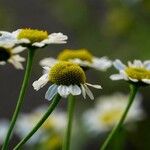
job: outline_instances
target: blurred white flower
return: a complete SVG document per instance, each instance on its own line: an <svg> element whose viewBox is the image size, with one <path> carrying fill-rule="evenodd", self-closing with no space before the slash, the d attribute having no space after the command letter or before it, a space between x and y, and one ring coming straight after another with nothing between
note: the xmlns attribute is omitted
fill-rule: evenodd
<svg viewBox="0 0 150 150"><path fill-rule="evenodd" d="M66 115L65 113L61 111L55 110L45 122L37 132L36 132L28 143L29 144L34 144L39 142L39 138L41 141L48 137L50 138L53 134L63 134L66 124ZM34 112L33 110L33 112L20 115L20 116L17 122L16 129L15 129L18 136L21 138L25 137L32 129L34 127L44 114L48 108L45 106L37 108Z"/></svg>
<svg viewBox="0 0 150 150"><path fill-rule="evenodd" d="M96 103L96 107L84 113L83 118L84 123L87 129L95 133L99 133L103 132L108 131L118 122L122 115L127 105L128 101L128 96L120 93L117 93L111 96L105 96L98 98L98 102ZM132 123L136 121L142 120L145 116L145 114L142 108L141 107L141 97L138 95L135 99L132 105L126 118L125 123Z"/></svg>
<svg viewBox="0 0 150 150"><path fill-rule="evenodd" d="M62 44L67 42L65 41L69 38L67 36L62 34L63 33L53 33L48 35L47 31L32 29L19 29L15 31L11 33L12 32L0 31L1 37L0 36L0 41L5 41L9 42L8 41L12 42L16 44L20 44L26 46L24 45L29 46L30 46L38 48L39 47L43 47L49 44Z"/></svg>
<svg viewBox="0 0 150 150"><path fill-rule="evenodd" d="M7 120L3 119L4 120L0 120L0 145L3 143L8 130L9 124Z"/></svg>
<svg viewBox="0 0 150 150"><path fill-rule="evenodd" d="M15 48L13 43L1 42L0 43L0 65L5 65L7 62L12 64L16 69L23 69L22 61L23 63L25 60L26 59L17 54L25 50L25 48L21 46L16 47Z"/></svg>
<svg viewBox="0 0 150 150"><path fill-rule="evenodd" d="M105 71L110 67L111 67L112 63L107 57L103 57L99 58L94 56L86 49L73 50L69 49L66 49L64 50L59 54L57 59L51 58L52 57L46 58L40 61L40 65L43 66L50 66L57 62L58 61L69 61L75 63L79 65L83 68L87 69L90 68L94 68L98 70Z"/></svg>
<svg viewBox="0 0 150 150"><path fill-rule="evenodd" d="M150 83L150 60L149 60L142 62L139 60L134 60L133 63L129 61L128 64L128 66L124 65L121 61L117 59L118 60L115 60L113 64L115 68L119 71L119 74L115 74L110 76L111 79L114 80L120 80L122 79L128 81L132 83L136 83L140 85L149 85Z"/></svg>

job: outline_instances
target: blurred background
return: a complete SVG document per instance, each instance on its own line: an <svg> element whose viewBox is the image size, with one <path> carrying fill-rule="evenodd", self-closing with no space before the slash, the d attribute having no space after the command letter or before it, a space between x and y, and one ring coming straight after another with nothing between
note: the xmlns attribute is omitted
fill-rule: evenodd
<svg viewBox="0 0 150 150"><path fill-rule="evenodd" d="M49 31L49 33L56 32L61 32L69 36L68 44L62 45L51 45L37 52L36 55L33 67L32 75L22 111L23 112L29 112L41 105L49 105L50 103L43 98L48 86L46 86L37 92L33 90L32 85L33 82L42 75L42 70L38 63L42 58L50 56L55 57L59 54L59 52L65 48L75 49L86 48L90 50L92 54L98 57L107 56L112 60L119 58L125 63L129 60L138 59L145 60L150 58L150 0L81 0L27 0L23 1L19 0L0 0L0 30L12 31L21 28L35 28ZM0 67L0 96L1 94L0 103L0 119L10 119L14 110L21 85L24 71L19 71L15 69L10 65L9 64ZM125 143L123 150L150 150L150 98L149 87L145 87L140 89L143 98L142 105L147 115L146 119L137 123L137 130L127 133ZM97 98L99 95L109 95L117 91L125 93L129 92L128 84L122 81L111 81L109 78L110 75L117 72L112 67L105 72L99 72L95 70L89 70L88 75L88 81L91 83L99 83L103 86L103 90L99 91L93 91ZM108 134L87 139L88 142L83 144L80 149L85 150L97 150L105 138ZM86 100L83 100L81 96L77 102L76 107L76 117L78 118L85 110L94 106L94 101ZM16 136L12 139L10 150L20 139ZM61 110L66 110L66 102L64 99L59 106ZM22 55L26 57L26 50ZM78 121L76 126L79 126ZM78 136L83 136L79 134Z"/></svg>

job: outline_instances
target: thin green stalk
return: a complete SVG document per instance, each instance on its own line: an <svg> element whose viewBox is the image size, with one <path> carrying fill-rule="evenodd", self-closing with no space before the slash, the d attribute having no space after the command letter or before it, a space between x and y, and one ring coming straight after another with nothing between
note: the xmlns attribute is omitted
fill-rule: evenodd
<svg viewBox="0 0 150 150"><path fill-rule="evenodd" d="M11 120L9 128L5 139L4 143L2 147L2 150L8 150L8 146L9 142L11 136L16 122L20 111L23 103L26 91L28 86L31 73L33 61L34 55L35 50L34 49L30 49L28 52L28 56L27 63L25 71L25 73L22 85L19 96L15 110Z"/></svg>
<svg viewBox="0 0 150 150"><path fill-rule="evenodd" d="M107 147L117 132L120 128L124 122L125 119L132 104L138 89L138 86L134 85L131 85L130 90L130 94L129 98L128 103L124 112L121 118L118 123L112 130L108 136L104 143L100 149L101 150L106 150Z"/></svg>
<svg viewBox="0 0 150 150"><path fill-rule="evenodd" d="M47 111L35 126L28 134L28 135L19 142L13 150L17 150L21 149L21 148L34 134L43 124L46 120L56 107L58 104L61 98L59 94L57 94L52 101L52 104L49 106Z"/></svg>
<svg viewBox="0 0 150 150"><path fill-rule="evenodd" d="M67 127L64 140L63 147L62 149L65 150L69 150L70 149L71 137L71 133L73 120L73 116L75 107L75 96L71 95L70 95L68 99L68 106L67 110L68 112L68 118Z"/></svg>

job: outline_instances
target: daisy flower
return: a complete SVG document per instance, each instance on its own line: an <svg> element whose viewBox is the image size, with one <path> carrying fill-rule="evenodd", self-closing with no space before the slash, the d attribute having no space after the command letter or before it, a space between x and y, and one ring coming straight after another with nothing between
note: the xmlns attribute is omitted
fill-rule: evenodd
<svg viewBox="0 0 150 150"><path fill-rule="evenodd" d="M117 123L121 117L127 105L128 101L127 102L128 96L120 93L117 93L111 96L105 96L98 98L98 100L95 108L87 111L83 116L84 123L90 131L94 131L92 132L97 133L105 132L111 130L112 127L117 124ZM125 123L133 122L138 121L143 119L145 115L143 110L141 107L141 97L138 95L132 105L126 118Z"/></svg>
<svg viewBox="0 0 150 150"><path fill-rule="evenodd" d="M4 120L0 120L0 146L3 142L5 141L3 141L6 135L9 125L8 121L3 119Z"/></svg>
<svg viewBox="0 0 150 150"><path fill-rule="evenodd" d="M31 139L31 141L27 144L34 144L38 143L39 145L39 139L41 143L42 142L49 138L49 139L53 137L53 135L60 134L58 135L63 135L66 124L67 116L66 118L66 113L62 112L63 111L56 110L45 122L38 131ZM17 135L21 138L25 137L27 133L31 131L31 130L43 115L47 109L47 107L45 106L44 106L37 108L37 109L30 113L27 113L21 114L18 120L16 130Z"/></svg>
<svg viewBox="0 0 150 150"><path fill-rule="evenodd" d="M16 44L20 44L24 46L30 47L31 46L36 48L43 47L49 44L62 44L67 42L65 41L69 38L67 36L62 34L63 33L56 33L48 34L48 32L46 31L34 29L19 29L15 31L11 33L12 32L0 31L1 36L0 40L10 41L15 43Z"/></svg>
<svg viewBox="0 0 150 150"><path fill-rule="evenodd" d="M118 60L115 60L113 64L115 68L119 71L119 74L115 74L110 76L111 79L114 80L120 80L122 79L130 82L133 83L140 85L149 85L150 83L150 60L149 60L142 62L139 60L134 60L133 63L129 61L127 66L123 64L120 60L116 59Z"/></svg>
<svg viewBox="0 0 150 150"><path fill-rule="evenodd" d="M50 65L55 63L57 61L69 61L77 64L81 66L83 69L94 68L98 70L104 71L110 67L112 63L111 62L107 57L103 57L99 58L94 56L86 49L73 50L69 49L67 49L63 50L58 56L57 59L51 58L46 58L40 61L40 65L43 66L50 66Z"/></svg>
<svg viewBox="0 0 150 150"><path fill-rule="evenodd" d="M38 80L33 83L33 86L35 90L39 90L41 88L49 82L52 82L52 84L47 91L45 95L45 98L49 100L51 100L58 92L62 97L66 98L69 94L76 95L80 95L82 92L83 97L86 98L86 94L92 99L94 99L94 97L88 86L91 86L98 89L102 89L100 85L92 85L88 83L86 83L86 77L84 72L82 68L76 64L69 62L62 61L58 62L50 67L44 67L44 74Z"/></svg>
<svg viewBox="0 0 150 150"><path fill-rule="evenodd" d="M25 58L24 58L17 54L25 50L25 48L21 46L15 47L14 48L14 44L10 43L7 44L7 43L0 42L0 65L5 65L7 62L12 64L16 69L23 69L23 65L21 63L25 61Z"/></svg>

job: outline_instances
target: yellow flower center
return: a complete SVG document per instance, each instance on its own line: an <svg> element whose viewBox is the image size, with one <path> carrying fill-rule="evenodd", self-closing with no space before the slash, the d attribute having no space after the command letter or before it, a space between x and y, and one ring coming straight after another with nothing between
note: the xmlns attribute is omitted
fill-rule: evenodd
<svg viewBox="0 0 150 150"><path fill-rule="evenodd" d="M86 61L90 63L92 62L92 58L93 56L92 55L88 50L84 49L74 50L67 49L63 50L58 56L59 61L60 60L67 61L73 59L77 59L77 58L83 61Z"/></svg>
<svg viewBox="0 0 150 150"><path fill-rule="evenodd" d="M2 47L0 47L0 61L7 61L11 56L11 49L7 49Z"/></svg>
<svg viewBox="0 0 150 150"><path fill-rule="evenodd" d="M86 77L84 72L82 68L79 67L79 66L75 64L70 62L61 61L59 62L52 67L49 73L49 81L58 85L72 85L70 84L75 85L75 84L77 85L81 85L79 84L85 83Z"/></svg>
<svg viewBox="0 0 150 150"><path fill-rule="evenodd" d="M105 124L106 125L110 126L114 125L115 122L116 124L117 120L118 122L122 114L122 110L118 109L113 109L115 110L111 110L105 113L101 116L100 116L99 120Z"/></svg>
<svg viewBox="0 0 150 150"><path fill-rule="evenodd" d="M22 29L19 34L18 37L18 39L29 39L31 43L38 42L44 41L43 40L48 38L48 34L47 31L38 30L34 29Z"/></svg>
<svg viewBox="0 0 150 150"><path fill-rule="evenodd" d="M133 67L130 67L126 68L125 72L126 72L128 76L134 79L140 80L143 79L150 79L150 71L145 69L146 68L139 68Z"/></svg>

